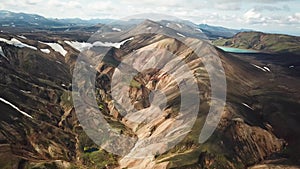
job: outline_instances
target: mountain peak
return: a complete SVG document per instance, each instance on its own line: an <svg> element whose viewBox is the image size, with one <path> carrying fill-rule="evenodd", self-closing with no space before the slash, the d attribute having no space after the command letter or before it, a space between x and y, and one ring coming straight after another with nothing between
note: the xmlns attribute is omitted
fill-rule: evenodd
<svg viewBox="0 0 300 169"><path fill-rule="evenodd" d="M154 21L149 19L145 19L141 24L142 25L160 25L160 24Z"/></svg>

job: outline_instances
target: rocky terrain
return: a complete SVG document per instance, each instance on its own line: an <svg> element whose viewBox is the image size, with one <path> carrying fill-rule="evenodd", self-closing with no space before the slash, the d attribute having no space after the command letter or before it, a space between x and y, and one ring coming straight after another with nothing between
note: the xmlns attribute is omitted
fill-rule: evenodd
<svg viewBox="0 0 300 169"><path fill-rule="evenodd" d="M279 53L231 54L214 47L206 40L198 40L199 36L189 32L178 32L176 25L166 25L148 20L130 29L123 31L99 32L100 39L89 39L92 33L88 30L76 29L67 32L46 30L33 32L1 32L0 37L0 67L1 71L0 90L0 108L2 116L0 118L0 168L122 168L273 168L299 168L300 116L298 112L300 108L299 77L299 51L294 50L287 54L282 53L286 50L274 51ZM96 71L95 92L97 106L90 109L100 111L111 128L125 136L134 138L141 143L145 140L151 140L153 144L144 146L143 153L137 144L127 146L131 152L125 152L125 155L137 156L141 153L149 154L148 158L137 159L110 153L91 140L84 131L74 107L72 95L89 82L84 76L78 84L72 86L72 77L77 58L81 51L84 55L82 71L87 72ZM127 88L121 88L120 92L128 92L132 107L127 107L128 110L139 110L140 114L122 113L116 102L112 100L112 82L114 71L124 70L117 66L123 61L130 61L136 65L135 70L145 65L148 55L147 51L167 50L173 57L155 51L150 55L157 59L154 65L164 67L166 62L162 56L168 56L167 61L183 60L194 73L196 86L202 91L197 94L201 100L198 112L190 112L188 108L185 114L179 110L180 98L179 84L175 81L188 75L178 73L176 78L167 75L157 69L146 69L134 76ZM185 44L199 43L214 51L221 60L226 75L227 91L226 104L219 124L211 137L205 143L199 144L199 135L213 101L210 89L211 84L204 62L210 58L206 55L199 56ZM153 141L173 126L184 128L172 131L175 138L183 139L170 149L162 152L152 152L152 149L166 149L161 142ZM150 92L155 89L163 92L168 101L155 102L156 107L151 107ZM196 113L195 121L188 118L183 121L177 121L178 118L189 117L192 113ZM149 27L157 31L157 34L147 33ZM249 40L255 44L246 48L259 49L250 37ZM240 47L236 41L225 46ZM260 50L273 51L271 47L266 46ZM130 60L134 51L140 56ZM174 72L181 71L182 67L179 63ZM258 34L260 39L268 38L268 35ZM95 58L103 57L102 62L96 63ZM239 40L243 34L237 34L234 39ZM133 118L141 123L135 123L127 119ZM194 95L186 89L183 93ZM88 96L83 101L92 102ZM162 104L168 105L160 111ZM192 122L191 130L186 126ZM107 38L116 41L108 43ZM223 73L215 70L217 76ZM102 31L108 28L99 26ZM280 45L286 42L275 41ZM185 83L190 84L189 78ZM161 95L154 95L159 99ZM86 109L87 113L93 111ZM119 88L117 83L114 87ZM91 125L98 123L94 121Z"/></svg>

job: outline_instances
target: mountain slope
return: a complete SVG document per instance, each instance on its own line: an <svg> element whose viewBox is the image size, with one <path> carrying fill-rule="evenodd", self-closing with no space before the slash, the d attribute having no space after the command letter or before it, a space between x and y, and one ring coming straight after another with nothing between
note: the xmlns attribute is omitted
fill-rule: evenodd
<svg viewBox="0 0 300 169"><path fill-rule="evenodd" d="M213 26L205 24L199 24L198 27L209 37L216 39L221 37L226 38L230 38L234 36L236 34L242 32L251 31L249 30L243 29L239 30L235 29L231 29L219 26Z"/></svg>
<svg viewBox="0 0 300 169"><path fill-rule="evenodd" d="M151 63L165 67L168 61L183 60L195 74L195 81L199 89L200 105L196 120L182 141L166 152L151 152L156 149L164 150L165 146L158 141L154 141L152 146L146 147L148 151L141 149L132 149L130 155L146 152L151 154L151 158L138 159L115 155L108 153L92 141L85 133L77 117L72 100L71 94L90 82L87 75L75 86L71 87L72 74L79 52L75 45L65 41L86 41L88 35L79 31L77 33L51 32L37 34L27 32L23 38L13 34L0 34L1 38L10 42L1 41L0 63L1 67L0 94L0 111L2 115L0 119L0 153L1 159L0 168L142 168L244 168L261 163L271 163L266 165L290 166L299 164L300 141L299 110L300 109L298 84L299 80L291 71L298 71L275 62L265 60L261 61L252 56L225 53L217 48L215 52L222 62L226 76L227 84L227 99L225 108L222 114L222 119L214 133L204 144L199 144L199 135L211 105L210 79L203 62L209 59L208 55L198 56L185 44L196 44L206 45L210 50L215 48L207 43L191 37L181 41L177 31L152 21L145 22L125 32L115 32L108 34L118 42L128 39L121 45L116 47L92 46L81 61L85 72L97 71L95 86L98 106L89 108L83 112L88 112L92 109L99 110L113 130L126 136L140 139L139 141L147 140L163 134L166 128L179 125L173 132L173 137L180 138L182 129L192 120L188 118L181 123L176 120L180 114L178 108L180 104L180 86L192 82L187 79L180 84L174 83L174 78L157 69L147 69L135 75L127 88L118 88L121 83L117 83L114 90L121 89L122 93L129 93L132 105L124 108L140 110L138 116L131 111L126 114L117 109L119 105L112 98L111 87L114 71L118 69L124 71L118 64L122 61L133 61L138 68L147 65L148 58L155 57ZM160 89L168 99L166 103L159 93L155 95L159 101L155 103L156 107L149 109L151 101L150 92L155 89ZM188 78L187 74L182 74L182 65L178 64L173 69L180 78ZM148 27L159 30L157 34L147 33ZM90 97L85 97L81 100L91 103ZM102 63L97 63L95 59L103 57ZM97 118L93 117L90 124L97 123ZM294 62L299 62L299 57L291 57ZM12 38L18 39L19 43L11 43ZM221 75L221 70L214 70L217 76ZM160 114L158 108L167 105ZM109 35L101 32L100 39ZM175 37L160 35L164 33L170 34ZM192 95L192 90L182 91ZM121 143L128 148L132 148L129 144ZM169 52L173 55L165 55L164 50ZM136 121L125 120L133 117ZM196 112L188 112L187 117ZM144 117L153 118L151 122ZM3 98L10 103L3 102ZM125 99L121 97L117 101ZM84 117L89 118L88 113Z"/></svg>
<svg viewBox="0 0 300 169"><path fill-rule="evenodd" d="M20 13L16 13L8 11L1 10L0 13L0 25L6 27L23 27L42 28L46 28L55 27L66 26L66 24L62 22L57 21L48 19L39 15L33 14Z"/></svg>
<svg viewBox="0 0 300 169"><path fill-rule="evenodd" d="M204 145L198 144L198 136L209 106L209 98L203 96L199 116L192 131L184 140L169 151L150 160L148 159L141 160L124 158L120 160L121 167L136 168L151 168L155 166L165 168L184 168L189 167L194 168L198 166L224 168L243 168L267 159L280 160L288 156L289 160L295 160L299 149L296 143L299 139L299 132L296 120L300 118L295 112L299 107L298 96L291 93L296 90L295 85L300 81L292 77L283 77L277 78L272 72L266 71L262 71L259 67L265 67L273 71L277 70L277 66L267 65L254 60L248 61L219 51L219 56L224 64L227 77L228 89L227 102L222 121L214 135ZM156 49L167 49L174 53L183 54L181 57L188 56L187 63L195 61L193 55L189 53L185 46L180 42L168 37L150 34L140 34L123 45L120 49L112 51L105 57L111 57L121 59L126 59L128 52L134 51L141 53L139 57L145 57L142 53L144 51ZM129 90L133 98L133 103L141 109L146 109L148 104L147 100L137 100L141 98L147 98L149 88L144 86L154 87L152 80L156 77L162 77L158 71L150 70L135 78L135 83ZM152 134L144 135L149 132L147 129L154 127L151 133L160 133L159 127L167 123L167 119L160 121L159 126L154 122L140 126L127 122L120 112L112 106L106 107L112 115L106 118L112 118L112 121L122 118L121 123L131 129L136 133L138 137L147 137L151 138ZM101 98L111 98L108 84L117 65L105 61L97 68L105 73L99 75L99 100L106 105L111 105L115 103L109 99L101 100ZM206 91L205 87L209 84L206 72L202 72L199 87ZM174 88L168 82L167 78L158 78L157 84ZM290 78L296 81L288 84L287 88L282 88L281 83ZM194 71L202 67L201 61L198 61ZM144 29L148 26L143 25L137 27L133 32L137 32L138 28ZM280 121L288 121L284 125L284 130ZM290 139L293 135L297 135L294 139ZM135 65L145 65L143 62ZM285 73L276 71L276 74ZM193 39L188 42L193 44ZM159 147L159 143L154 146ZM148 113L144 112L146 117ZM152 113L156 114L153 109Z"/></svg>
<svg viewBox="0 0 300 169"><path fill-rule="evenodd" d="M300 41L300 37L291 36L287 35L273 34L269 34L258 32L244 32L236 34L233 38L227 39L219 39L214 41L213 43L218 46L224 46L240 48L246 49L250 49L259 50L267 52L284 53L290 53L299 54L300 52L300 47L299 49Z"/></svg>

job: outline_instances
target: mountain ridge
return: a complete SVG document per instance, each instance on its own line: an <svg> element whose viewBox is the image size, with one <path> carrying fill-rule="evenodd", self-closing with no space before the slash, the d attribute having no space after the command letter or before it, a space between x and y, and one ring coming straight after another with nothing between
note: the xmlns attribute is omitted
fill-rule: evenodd
<svg viewBox="0 0 300 169"><path fill-rule="evenodd" d="M2 16L0 22L0 26L5 27L29 27L39 29L43 29L60 28L66 30L71 27L90 26L94 26L98 24L107 24L113 26L111 27L117 26L121 26L122 28L127 30L132 27L142 22L146 19L135 19L131 18L130 20L103 19L88 19L86 20L78 18L62 18L64 19L47 18L40 15L35 14L19 13L12 12L5 10L1 10ZM163 18L158 22L162 23L167 22L175 23L173 24L179 23L185 25L189 27L195 27L192 29L201 29L209 38L214 39L221 37L232 37L236 33L240 32L245 30L241 30L229 29L224 27L220 27L212 26L204 24L196 24L190 21L184 20L168 20Z"/></svg>
<svg viewBox="0 0 300 169"><path fill-rule="evenodd" d="M243 32L236 34L233 38L225 39L220 39L213 41L213 44L218 46L235 47L235 48L250 49L268 52L281 53L290 53L299 54L300 52L300 38L299 36L295 36L280 34L272 34L260 32Z"/></svg>

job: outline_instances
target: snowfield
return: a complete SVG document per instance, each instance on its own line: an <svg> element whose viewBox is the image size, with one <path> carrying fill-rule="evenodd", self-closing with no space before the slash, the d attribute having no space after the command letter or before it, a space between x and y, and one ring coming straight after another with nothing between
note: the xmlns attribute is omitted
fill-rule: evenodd
<svg viewBox="0 0 300 169"><path fill-rule="evenodd" d="M92 47L93 45L90 43L85 42L71 41L63 41L72 47L73 48L81 52Z"/></svg>
<svg viewBox="0 0 300 169"><path fill-rule="evenodd" d="M39 49L44 53L49 54L50 52L50 50L48 49Z"/></svg>
<svg viewBox="0 0 300 169"><path fill-rule="evenodd" d="M185 35L178 33L177 34L177 35L183 37L187 37Z"/></svg>
<svg viewBox="0 0 300 169"><path fill-rule="evenodd" d="M10 106L14 109L18 111L20 113L30 118L34 118L32 116L21 110L19 108L8 101L2 98L0 98L0 101Z"/></svg>
<svg viewBox="0 0 300 169"><path fill-rule="evenodd" d="M121 32L122 30L118 28L112 28L113 31L116 31Z"/></svg>
<svg viewBox="0 0 300 169"><path fill-rule="evenodd" d="M35 50L37 50L37 48L33 46L23 43L17 39L13 38L11 40L3 39L5 38L0 38L0 41L3 42L7 43L7 44L15 46L21 48L25 48L23 47L29 48Z"/></svg>
<svg viewBox="0 0 300 169"><path fill-rule="evenodd" d="M255 110L247 104L245 103L243 103L241 104L248 108L252 110Z"/></svg>
<svg viewBox="0 0 300 169"><path fill-rule="evenodd" d="M250 64L257 68L265 72L267 71L263 68L257 65L253 64Z"/></svg>
<svg viewBox="0 0 300 169"><path fill-rule="evenodd" d="M97 41L93 43L93 46L97 46L112 47L119 48L128 41L130 41L134 39L134 37L133 37L126 39L120 42L115 43L113 42L105 42Z"/></svg>
<svg viewBox="0 0 300 169"><path fill-rule="evenodd" d="M3 51L1 45L0 48L0 55L4 57L8 62L9 60L5 55Z"/></svg>
<svg viewBox="0 0 300 169"><path fill-rule="evenodd" d="M59 52L62 56L66 57L64 56L68 53L67 52L60 44L56 43L52 43L40 42L41 43L45 44L51 47L54 51Z"/></svg>

